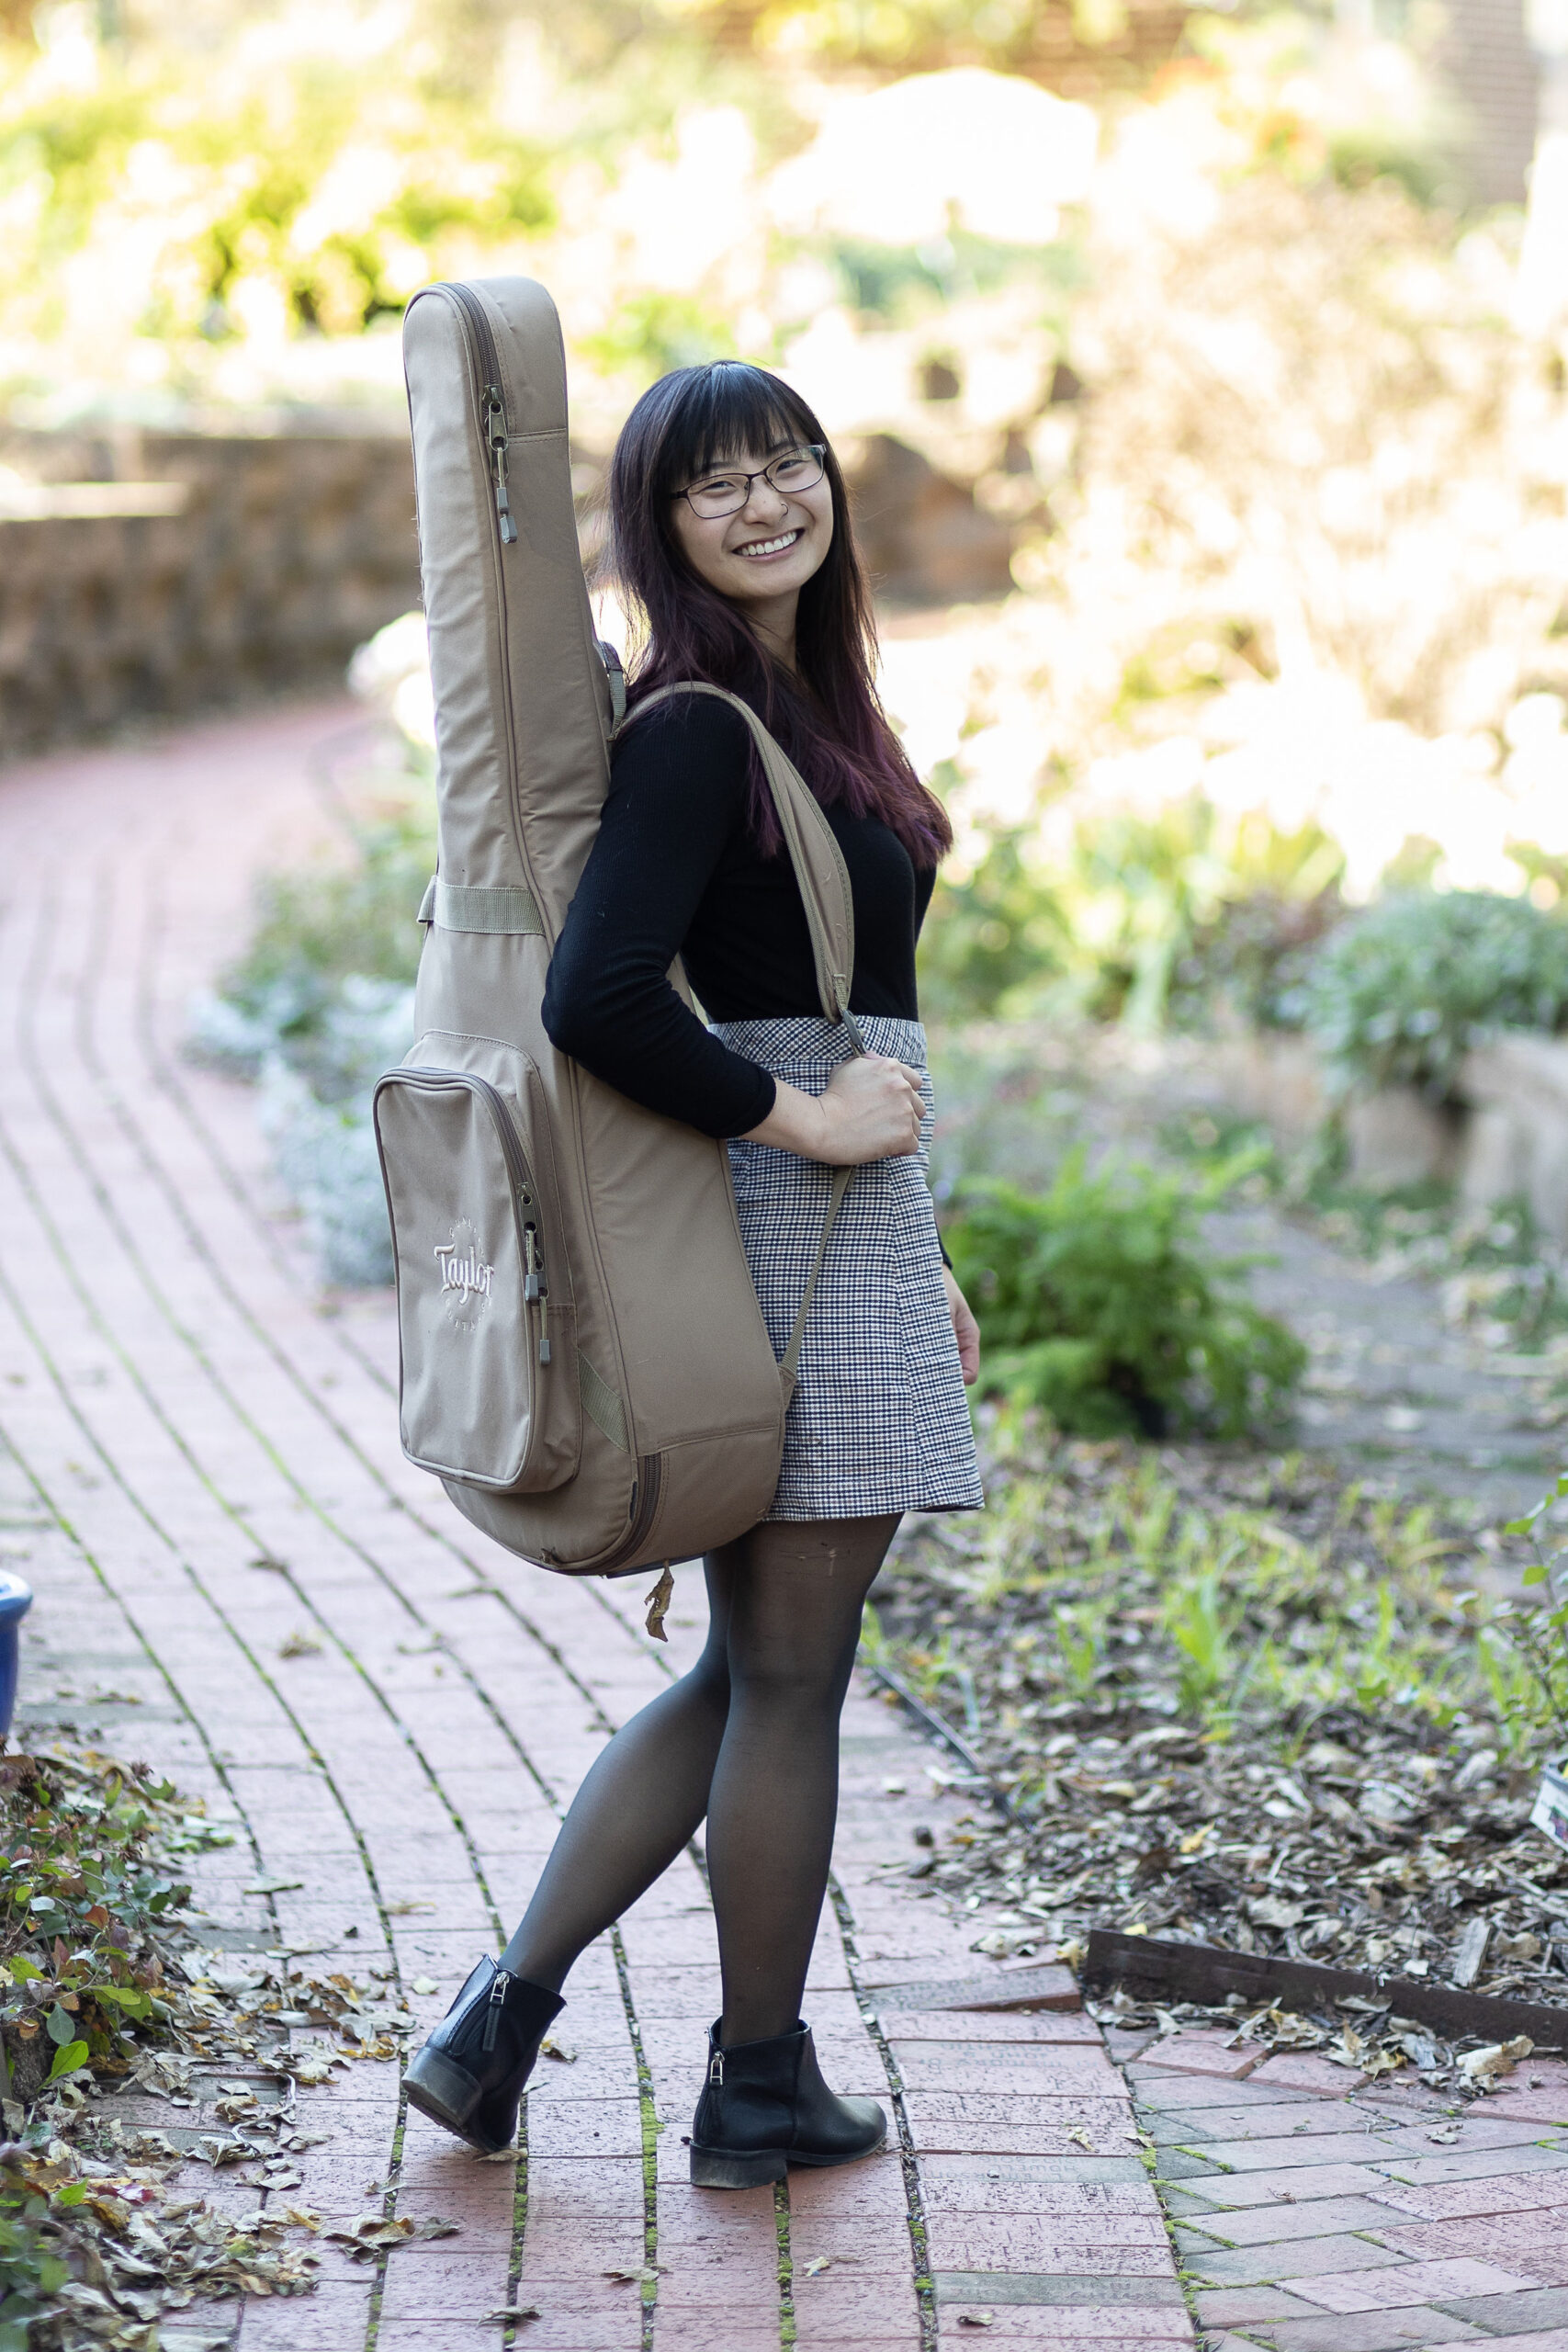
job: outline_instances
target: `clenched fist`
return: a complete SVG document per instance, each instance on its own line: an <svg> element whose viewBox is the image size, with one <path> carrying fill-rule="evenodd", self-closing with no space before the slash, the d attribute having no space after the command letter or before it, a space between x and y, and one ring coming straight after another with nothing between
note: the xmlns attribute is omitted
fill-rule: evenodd
<svg viewBox="0 0 1568 2352"><path fill-rule="evenodd" d="M884 1056L864 1055L837 1066L824 1093L815 1097L779 1080L773 1111L746 1139L765 1143L832 1166L856 1165L875 1159L913 1155L918 1150L923 1107L919 1074L906 1065Z"/></svg>

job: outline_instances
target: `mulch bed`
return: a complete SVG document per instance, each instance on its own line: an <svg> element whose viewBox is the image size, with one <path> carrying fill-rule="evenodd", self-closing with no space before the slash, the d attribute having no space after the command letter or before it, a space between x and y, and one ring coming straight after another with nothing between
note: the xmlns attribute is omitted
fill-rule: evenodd
<svg viewBox="0 0 1568 2352"><path fill-rule="evenodd" d="M1554 1744L1524 1662L1529 1646L1504 1600L1526 1553L1450 1504L1410 1504L1307 1456L1067 1441L1004 1415L987 1428L988 1511L984 1517L914 1523L877 1590L868 1653L955 1726L986 1776L951 1772L980 1800L950 1833L889 1865L977 1918L976 1949L997 1958L1083 1954L1095 1927L1276 1956L1568 2008L1568 1858L1528 1821L1542 1760ZM1258 2030L1291 2043L1335 2041L1461 2083L1469 2035L1446 2043L1371 1997L1311 2019L1268 2003ZM1152 2020L1160 2005L1121 1994L1111 2007Z"/></svg>

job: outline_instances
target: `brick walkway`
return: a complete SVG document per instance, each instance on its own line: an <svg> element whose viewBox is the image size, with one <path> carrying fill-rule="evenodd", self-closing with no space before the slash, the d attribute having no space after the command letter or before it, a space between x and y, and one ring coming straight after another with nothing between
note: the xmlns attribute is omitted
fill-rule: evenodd
<svg viewBox="0 0 1568 2352"><path fill-rule="evenodd" d="M1313 2052L1271 2055L1215 2032L1185 2032L1162 2041L1122 2036L1142 2123L1156 2147L1164 2194L1211 2352L1266 2345L1275 2352L1382 2352L1474 2341L1515 2352L1568 2352L1568 2064L1529 2059L1484 2102L1461 2108L1397 2076L1374 2083Z"/></svg>
<svg viewBox="0 0 1568 2352"><path fill-rule="evenodd" d="M643 1636L635 1589L551 1579L487 1545L397 1452L385 1301L325 1305L265 1170L250 1092L178 1061L186 997L243 939L250 875L329 831L310 755L356 717L341 705L186 732L162 749L81 754L0 776L0 1543L37 1583L25 1671L32 1711L163 1764L240 1834L197 1871L209 1942L241 1957L289 1945L322 1968L376 1969L434 2019L476 1952L511 1926L569 1796L605 1735L690 1657L701 1632L691 1572L680 1581L668 1657ZM560 2034L576 2059L544 2065L528 2102L526 2163L478 2161L400 2107L396 2064L361 2062L341 2086L300 2094L300 2120L324 2137L286 2198L334 2222L378 2210L453 2220L460 2233L362 2267L329 2253L312 2298L194 2312L168 2344L235 2340L243 2352L448 2352L515 2342L557 2352L767 2352L784 2345L868 2352L962 2340L1048 2344L1061 2352L1186 2345L1192 2335L1122 2079L1078 2011L976 2012L964 1986L1025 1986L969 1951L975 1923L951 1922L902 1874L915 1823L951 1821L964 1801L928 1776L938 1758L862 1691L847 1715L846 1805L807 2006L835 2081L890 2105L898 2143L883 2161L791 2182L787 2197L694 2195L682 2151L717 1984L711 1920L696 1864L677 1868L575 1972ZM223 2172L198 2184L235 2211L254 2211L261 2184ZM540 2314L511 2328L491 2315L522 2303Z"/></svg>

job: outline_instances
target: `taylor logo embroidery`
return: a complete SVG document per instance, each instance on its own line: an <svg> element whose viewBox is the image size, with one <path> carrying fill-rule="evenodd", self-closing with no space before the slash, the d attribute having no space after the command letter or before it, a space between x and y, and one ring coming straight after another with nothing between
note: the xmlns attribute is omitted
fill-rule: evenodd
<svg viewBox="0 0 1568 2352"><path fill-rule="evenodd" d="M495 1270L482 1254L475 1228L466 1220L459 1220L451 1229L451 1240L434 1245L434 1253L441 1272L441 1288L448 1319L457 1329L474 1329L490 1306Z"/></svg>

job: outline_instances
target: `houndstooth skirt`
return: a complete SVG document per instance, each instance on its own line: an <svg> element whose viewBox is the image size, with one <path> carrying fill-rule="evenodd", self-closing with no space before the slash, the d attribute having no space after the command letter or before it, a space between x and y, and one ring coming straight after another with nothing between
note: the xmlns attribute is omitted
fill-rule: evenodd
<svg viewBox="0 0 1568 2352"><path fill-rule="evenodd" d="M944 1292L933 1204L925 1180L933 1106L929 1075L922 1077L926 1111L919 1155L866 1163L855 1170L833 1231L804 1337L779 1481L768 1520L794 1521L981 1508L984 1501L953 1330ZM832 1182L830 1169L774 1148L739 1138L728 1146L741 1236L774 1351L783 1356L812 1264ZM804 1091L819 1094L851 1049L842 1029L818 1016L715 1023L715 1032L729 1047ZM926 1071L926 1044L921 1024L884 1017L861 1018L866 1047Z"/></svg>

